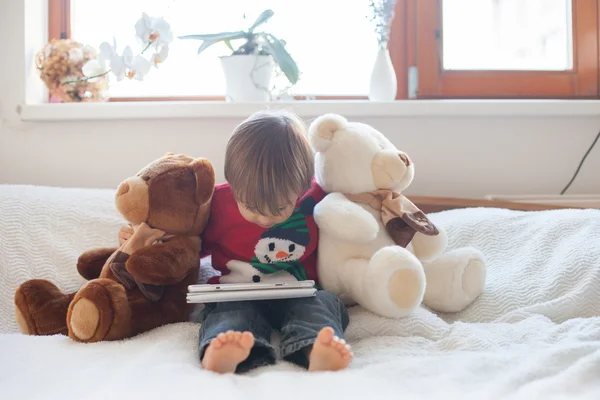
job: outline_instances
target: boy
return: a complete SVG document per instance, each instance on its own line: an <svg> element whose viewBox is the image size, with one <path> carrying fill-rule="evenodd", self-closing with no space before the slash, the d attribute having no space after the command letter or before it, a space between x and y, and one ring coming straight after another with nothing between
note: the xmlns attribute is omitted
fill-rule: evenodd
<svg viewBox="0 0 600 400"><path fill-rule="evenodd" d="M227 183L216 186L212 204L211 218L203 236L203 256L211 254L213 267L222 273L209 283L278 282L289 280L316 280L316 270L318 231L312 215L315 204L326 195L313 180L314 168L314 157L306 136L306 130L302 122L292 114L280 111L256 113L237 127L228 142L225 158L225 176ZM335 295L319 289L315 297L261 301L208 303L202 313L199 349L201 363L205 369L219 373L243 372L253 368L275 363L275 351L270 342L270 332L274 329L281 331L281 350L283 358L313 371L337 370L346 368L352 358L350 348L341 338L348 324L348 313L342 302Z"/></svg>

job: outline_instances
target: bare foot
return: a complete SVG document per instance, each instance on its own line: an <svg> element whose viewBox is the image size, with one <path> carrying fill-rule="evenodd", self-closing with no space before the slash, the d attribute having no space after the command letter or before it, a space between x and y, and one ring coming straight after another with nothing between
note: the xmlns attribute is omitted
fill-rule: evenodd
<svg viewBox="0 0 600 400"><path fill-rule="evenodd" d="M346 368L354 356L349 347L344 340L334 336L333 328L325 327L318 334L317 339L312 348L309 358L309 371L313 372L318 371L336 371Z"/></svg>
<svg viewBox="0 0 600 400"><path fill-rule="evenodd" d="M221 333L215 338L211 342L207 348L202 363L203 368L207 370L219 373L231 373L235 372L237 365L247 358L254 343L254 336L249 332L239 332L229 331L225 333Z"/></svg>

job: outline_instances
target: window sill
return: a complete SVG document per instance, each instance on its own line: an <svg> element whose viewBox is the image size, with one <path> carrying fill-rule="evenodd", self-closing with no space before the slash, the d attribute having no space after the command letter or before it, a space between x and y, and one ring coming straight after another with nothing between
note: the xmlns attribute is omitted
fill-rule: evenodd
<svg viewBox="0 0 600 400"><path fill-rule="evenodd" d="M210 118L244 118L256 111L263 109L291 109L302 117L315 117L325 113L338 113L349 118L388 117L509 117L564 117L583 116L596 117L600 116L600 100L428 100L381 102L372 102L365 100L329 101L317 101L276 102L270 103L237 103L192 101L168 102L127 102L48 104L29 104L18 106L21 121L29 122L64 121L118 120L129 119L187 119Z"/></svg>

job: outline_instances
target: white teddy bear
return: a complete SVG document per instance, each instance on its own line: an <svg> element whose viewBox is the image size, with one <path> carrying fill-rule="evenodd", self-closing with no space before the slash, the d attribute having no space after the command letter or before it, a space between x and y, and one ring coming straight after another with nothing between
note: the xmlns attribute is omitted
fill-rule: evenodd
<svg viewBox="0 0 600 400"><path fill-rule="evenodd" d="M406 316L423 303L436 311L455 312L464 309L479 296L485 286L486 268L483 256L477 249L463 248L444 253L447 243L447 235L439 226L435 226L417 207L401 194L412 182L414 175L414 164L406 154L400 151L381 133L369 125L348 121L340 115L328 114L316 119L310 126L309 137L315 153L315 170L317 182L328 194L315 208L315 220L320 230L318 268L319 280L324 289L334 292L348 304L358 304L379 315L394 318Z"/></svg>

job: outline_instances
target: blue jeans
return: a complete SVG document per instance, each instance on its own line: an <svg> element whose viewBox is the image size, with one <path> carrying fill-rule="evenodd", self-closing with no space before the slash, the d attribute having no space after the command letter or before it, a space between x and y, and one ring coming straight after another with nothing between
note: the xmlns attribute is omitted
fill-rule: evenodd
<svg viewBox="0 0 600 400"><path fill-rule="evenodd" d="M198 319L202 324L200 331L199 348L199 357L202 362L205 349L218 334L230 331L249 331L254 335L255 343L248 358L239 365L236 372L241 373L260 366L274 364L276 360L276 352L270 341L271 331L275 329L281 332L281 354L284 359L308 369L306 349L315 342L318 332L323 328L329 326L335 331L335 335L342 338L349 322L347 309L339 298L330 292L319 290L314 297L260 301L208 303Z"/></svg>

